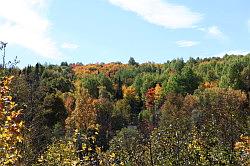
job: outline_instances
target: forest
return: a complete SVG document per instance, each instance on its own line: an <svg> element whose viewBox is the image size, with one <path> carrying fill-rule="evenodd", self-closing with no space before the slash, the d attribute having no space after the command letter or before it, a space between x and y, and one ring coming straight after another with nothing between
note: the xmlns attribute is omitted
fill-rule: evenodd
<svg viewBox="0 0 250 166"><path fill-rule="evenodd" d="M30 65L21 69L16 66L2 68L0 72L1 80L0 111L0 165L33 166L70 166L74 165L97 166L198 166L250 166L250 55L227 55L223 57L177 59L169 60L164 63L147 62L139 64L132 56L126 64L120 62L89 64L76 63L70 64L63 62L59 65L43 64Z"/></svg>

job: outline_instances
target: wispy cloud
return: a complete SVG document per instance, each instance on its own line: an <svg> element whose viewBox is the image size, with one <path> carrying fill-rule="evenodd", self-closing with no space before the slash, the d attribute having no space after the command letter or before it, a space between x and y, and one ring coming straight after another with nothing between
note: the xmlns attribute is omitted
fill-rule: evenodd
<svg viewBox="0 0 250 166"><path fill-rule="evenodd" d="M247 21L247 26L249 33L250 31L250 19L248 20Z"/></svg>
<svg viewBox="0 0 250 166"><path fill-rule="evenodd" d="M68 42L66 42L62 44L61 47L67 49L75 49L79 48L79 45L74 43Z"/></svg>
<svg viewBox="0 0 250 166"><path fill-rule="evenodd" d="M202 14L198 13L192 11L188 8L184 6L178 5L161 0L107 0L112 4L118 6L124 9L125 10L133 12L137 14L143 18L150 23L168 28L174 29L179 28L190 28L194 26L202 19Z"/></svg>
<svg viewBox="0 0 250 166"><path fill-rule="evenodd" d="M199 44L199 42L195 41L183 40L179 40L181 41L177 41L176 43L178 46L179 47L191 47Z"/></svg>
<svg viewBox="0 0 250 166"><path fill-rule="evenodd" d="M226 50L228 51L224 51L210 56L211 57L222 57L227 54L230 55L246 55L250 53L250 49L249 51L245 50Z"/></svg>
<svg viewBox="0 0 250 166"><path fill-rule="evenodd" d="M0 39L11 44L16 44L31 50L41 56L49 58L57 58L61 56L60 52L56 45L55 41L50 37L49 32L51 25L50 21L41 14L47 9L43 8L48 4L48 0L0 0L0 20L1 18L0 25Z"/></svg>
<svg viewBox="0 0 250 166"><path fill-rule="evenodd" d="M210 36L218 39L225 39L225 37L224 33L220 30L218 26L212 26L208 28L208 31L207 31Z"/></svg>
<svg viewBox="0 0 250 166"><path fill-rule="evenodd" d="M206 28L204 27L200 27L196 29L198 30L206 33L208 37L220 40L224 40L227 39L227 36L222 32L218 26L211 26Z"/></svg>

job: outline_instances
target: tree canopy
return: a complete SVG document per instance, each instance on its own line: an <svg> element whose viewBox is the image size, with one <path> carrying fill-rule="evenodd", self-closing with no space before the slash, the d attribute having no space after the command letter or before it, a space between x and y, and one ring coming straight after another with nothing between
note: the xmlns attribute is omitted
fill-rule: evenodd
<svg viewBox="0 0 250 166"><path fill-rule="evenodd" d="M2 77L1 84L0 107L0 165L90 165L94 166L103 165L200 165L206 166L215 165L249 165L250 154L249 147L250 135L249 131L250 119L250 54L245 56L237 55L227 55L221 58L190 58L189 60L177 59L161 64L150 62L140 64L131 57L126 65L119 62L91 64L84 65L80 63L72 64L63 61L60 65L43 65L38 63L34 66L30 65L21 69L16 67L9 69L4 69L0 73Z"/></svg>

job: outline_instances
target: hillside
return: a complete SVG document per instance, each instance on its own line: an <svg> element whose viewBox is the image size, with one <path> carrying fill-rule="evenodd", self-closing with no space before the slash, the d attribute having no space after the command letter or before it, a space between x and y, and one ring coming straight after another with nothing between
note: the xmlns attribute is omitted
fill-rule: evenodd
<svg viewBox="0 0 250 166"><path fill-rule="evenodd" d="M226 55L222 58L190 58L189 60L177 59L160 64L149 62L139 64L131 57L126 65L119 62L92 64L70 64L63 62L59 65L43 65L38 63L34 66L28 66L22 69L15 67L7 69L1 71L2 81L1 85L0 116L0 165L77 165L136 165L140 166L157 165L248 165L250 158L250 135L249 131L250 119L250 54L245 56L239 55Z"/></svg>

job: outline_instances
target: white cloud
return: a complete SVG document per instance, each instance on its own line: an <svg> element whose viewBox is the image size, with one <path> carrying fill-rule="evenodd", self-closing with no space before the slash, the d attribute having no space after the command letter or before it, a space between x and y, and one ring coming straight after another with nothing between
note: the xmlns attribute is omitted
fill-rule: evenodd
<svg viewBox="0 0 250 166"><path fill-rule="evenodd" d="M212 26L208 28L207 31L210 36L218 39L225 39L225 35L223 33L219 28L220 27L214 26Z"/></svg>
<svg viewBox="0 0 250 166"><path fill-rule="evenodd" d="M46 10L42 7L46 7L47 0L0 0L0 20L1 18L0 25L0 40L13 44L19 45L23 47L31 50L41 56L49 58L58 58L61 54L52 38L49 36L49 32L51 25L48 19L41 14Z"/></svg>
<svg viewBox="0 0 250 166"><path fill-rule="evenodd" d="M66 42L62 44L61 47L67 49L75 49L79 48L79 45L74 43Z"/></svg>
<svg viewBox="0 0 250 166"><path fill-rule="evenodd" d="M163 1L164 0L107 0L112 4L118 6L124 9L125 10L131 11L137 14L142 17L147 21L153 24L154 24L168 28L174 29L179 28L190 28L192 27L202 19L202 18L201 14L193 12L188 8L184 6L178 5Z"/></svg>
<svg viewBox="0 0 250 166"><path fill-rule="evenodd" d="M199 42L195 41L181 40L179 41L178 41L175 43L179 46L177 47L191 47L199 44Z"/></svg>
<svg viewBox="0 0 250 166"><path fill-rule="evenodd" d="M208 37L211 37L219 40L223 40L228 39L226 35L220 30L218 26L213 26L209 27L206 27L208 28L202 27L197 28L197 30L201 31L206 33Z"/></svg>
<svg viewBox="0 0 250 166"><path fill-rule="evenodd" d="M209 56L212 57L222 57L227 54L229 55L233 55L231 54L236 55L246 55L250 53L250 51L244 50L229 50L227 51L226 51L216 54Z"/></svg>
<svg viewBox="0 0 250 166"><path fill-rule="evenodd" d="M247 26L249 33L250 31L250 18L247 22Z"/></svg>

